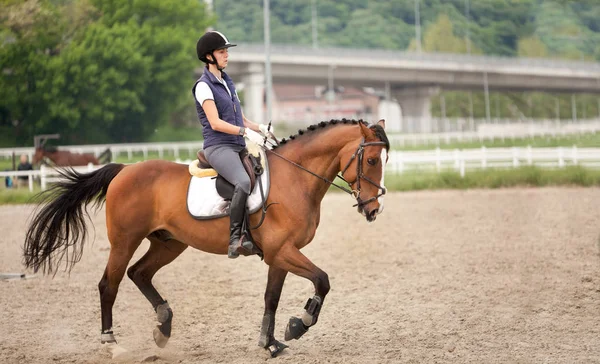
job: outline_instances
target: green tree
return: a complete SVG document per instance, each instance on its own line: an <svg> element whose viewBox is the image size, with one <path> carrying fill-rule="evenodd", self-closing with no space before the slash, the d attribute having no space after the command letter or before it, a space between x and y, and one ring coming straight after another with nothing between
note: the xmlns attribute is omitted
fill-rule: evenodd
<svg viewBox="0 0 600 364"><path fill-rule="evenodd" d="M29 0L23 3L7 0L3 0L0 33L3 38L0 55L0 126L3 132L11 133L21 143L31 143L32 136L39 133L60 132L64 138L60 142L144 141L157 126L166 123L170 115L185 102L190 103L191 76L198 62L195 58L195 42L212 20L205 12L204 4L195 0L96 0L85 1L69 0Z"/></svg>

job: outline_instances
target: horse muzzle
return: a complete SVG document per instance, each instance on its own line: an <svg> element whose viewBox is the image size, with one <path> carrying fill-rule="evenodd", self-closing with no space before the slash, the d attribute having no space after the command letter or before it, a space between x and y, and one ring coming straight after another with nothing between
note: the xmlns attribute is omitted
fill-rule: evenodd
<svg viewBox="0 0 600 364"><path fill-rule="evenodd" d="M358 209L358 212L365 216L368 222L372 222L376 220L376 218L379 213L379 209L377 208L375 208L369 211L366 211L361 205Z"/></svg>

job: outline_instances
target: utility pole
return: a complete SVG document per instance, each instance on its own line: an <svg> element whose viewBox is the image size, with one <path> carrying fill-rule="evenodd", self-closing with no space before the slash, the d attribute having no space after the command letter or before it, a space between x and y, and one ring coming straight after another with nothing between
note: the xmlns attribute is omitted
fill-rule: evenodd
<svg viewBox="0 0 600 364"><path fill-rule="evenodd" d="M312 24L312 43L313 49L317 49L318 47L318 39L317 18L317 11L316 0L311 0Z"/></svg>
<svg viewBox="0 0 600 364"><path fill-rule="evenodd" d="M263 0L264 20L264 33L265 57L265 70L266 92L266 106L267 110L266 120L261 122L271 122L272 112L272 77L271 72L270 49L271 42L270 39L270 4L269 0Z"/></svg>
<svg viewBox="0 0 600 364"><path fill-rule="evenodd" d="M422 52L421 36L420 15L420 0L414 0L415 10L415 26L416 38L417 52L420 53Z"/></svg>

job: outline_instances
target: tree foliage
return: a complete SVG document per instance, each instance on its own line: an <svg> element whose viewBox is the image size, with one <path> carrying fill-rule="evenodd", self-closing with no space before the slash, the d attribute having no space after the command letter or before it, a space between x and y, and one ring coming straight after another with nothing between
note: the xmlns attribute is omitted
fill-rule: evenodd
<svg viewBox="0 0 600 364"><path fill-rule="evenodd" d="M189 98L190 78L197 63L194 47L196 41L213 19L207 15L203 3L194 0L0 0L0 113L0 132L12 135L16 144L31 144L34 134L61 132L63 143L122 141L144 140L180 106L184 97Z"/></svg>

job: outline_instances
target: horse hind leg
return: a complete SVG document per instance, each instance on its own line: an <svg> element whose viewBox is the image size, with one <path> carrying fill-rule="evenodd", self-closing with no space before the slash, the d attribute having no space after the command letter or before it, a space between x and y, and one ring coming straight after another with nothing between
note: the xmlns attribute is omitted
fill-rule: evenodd
<svg viewBox="0 0 600 364"><path fill-rule="evenodd" d="M150 248L144 256L127 270L128 277L131 279L152 305L157 315L158 324L153 333L154 339L157 346L164 348L170 338L173 313L166 300L163 299L152 283L152 278L159 269L171 262L181 254L188 246L176 240L164 240L159 237L159 234L154 233L148 237L151 243Z"/></svg>
<svg viewBox="0 0 600 364"><path fill-rule="evenodd" d="M141 239L128 244L127 245L126 240L119 240L119 244L112 244L107 265L103 275L98 285L100 295L102 328L101 339L101 343L117 343L113 334L112 327L113 323L112 310L118 292L118 288L126 270L128 264L141 241Z"/></svg>

